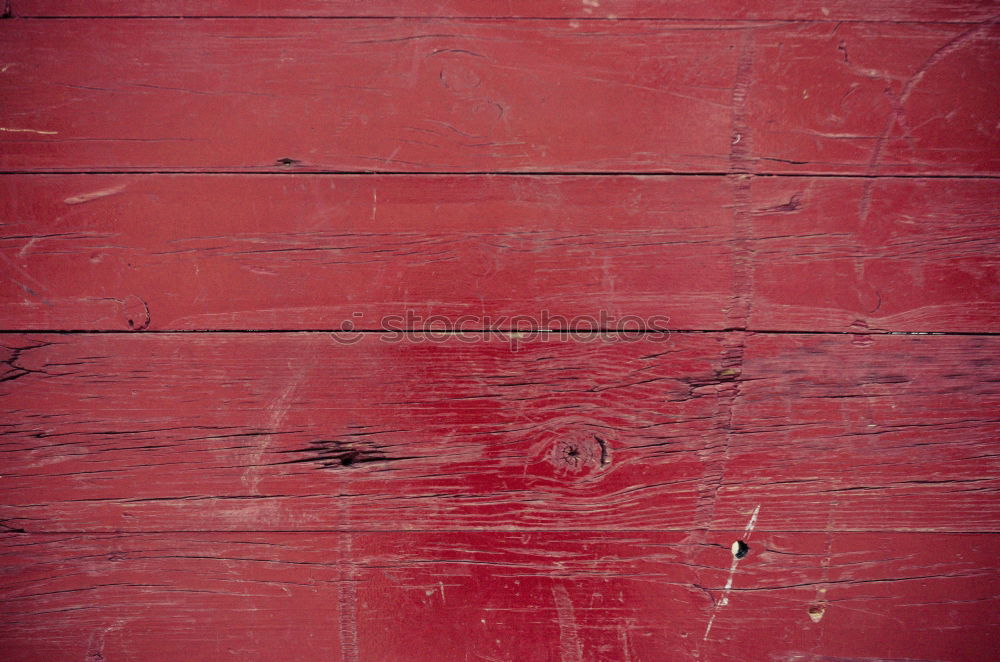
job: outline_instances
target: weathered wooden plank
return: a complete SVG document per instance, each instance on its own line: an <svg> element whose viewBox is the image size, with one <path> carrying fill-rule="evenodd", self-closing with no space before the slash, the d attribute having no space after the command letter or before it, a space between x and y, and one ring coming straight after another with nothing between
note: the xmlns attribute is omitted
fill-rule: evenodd
<svg viewBox="0 0 1000 662"><path fill-rule="evenodd" d="M171 530L181 522L191 529L307 529L356 526L371 528L593 528L693 526L702 468L699 452L721 442L720 419L727 402L714 395L729 352L723 336L701 335L612 343L568 341L555 336L523 346L524 340L389 342L370 334L355 344L338 344L331 334L217 334L71 335L4 339L12 350L2 396L7 433L0 491L3 516L11 525L32 530Z"/></svg>
<svg viewBox="0 0 1000 662"><path fill-rule="evenodd" d="M236 660L327 659L342 660L338 594L350 579L335 537L283 535L180 535L148 536L35 536L5 535L0 543L0 615L0 654L7 661L118 660Z"/></svg>
<svg viewBox="0 0 1000 662"><path fill-rule="evenodd" d="M115 19L91 21L18 19L0 23L0 46L7 54L0 81L3 170L197 170L498 171L779 172L875 174L900 173L1000 173L999 82L992 65L1000 55L1000 28L995 24L803 24L426 20L206 20Z"/></svg>
<svg viewBox="0 0 1000 662"><path fill-rule="evenodd" d="M554 329L618 323L626 316L660 317L660 328L725 328L733 294L733 191L725 178L410 176L82 176L0 176L0 216L6 219L0 240L0 318L6 328L91 329L341 329L344 321L365 329L381 329L385 316L420 317L387 325L421 329L434 315L438 326L518 328L517 315Z"/></svg>
<svg viewBox="0 0 1000 662"><path fill-rule="evenodd" d="M992 532L999 528L997 451L998 337L908 336L685 334L616 343L567 341L562 335L533 340L386 342L371 334L355 344L338 344L330 334L275 334L148 334L5 336L7 370L0 387L4 425L0 516L9 527L35 531L116 531L200 530L405 529L693 529L741 527L758 505L760 531L904 530Z"/></svg>
<svg viewBox="0 0 1000 662"><path fill-rule="evenodd" d="M986 613L1000 594L994 553L990 549L995 535L961 536L937 534L853 533L800 533L778 534L752 531L749 555L719 574L719 552L705 546L698 560L709 565L707 586L712 586L714 620L700 659L738 660L765 659L813 662L836 660L975 660L991 657L1000 633L996 620ZM727 537L712 533L710 541L726 543ZM725 582L733 580L726 604Z"/></svg>
<svg viewBox="0 0 1000 662"><path fill-rule="evenodd" d="M767 527L770 519L792 530L846 530L881 529L997 531L996 506L1000 499L1000 385L997 369L1000 341L997 337L889 336L760 336L747 343L742 374L719 492L715 526L738 526L743 518L732 515L761 505L760 526Z"/></svg>
<svg viewBox="0 0 1000 662"><path fill-rule="evenodd" d="M750 534L750 553L734 565L728 543L742 531L711 531L701 541L688 540L683 533L625 532L500 533L496 532L75 535L11 534L0 539L1 651L10 662L115 659L174 660L267 659L398 660L671 660L821 659L874 659L988 660L995 644L998 582L994 568L997 535L893 534Z"/></svg>
<svg viewBox="0 0 1000 662"><path fill-rule="evenodd" d="M1000 329L1000 247L996 230L999 184L993 180L949 179L754 178L747 227L735 225L738 183L723 177L352 176L276 175L13 175L0 178L0 215L6 220L0 239L0 318L7 329L160 330L223 329L340 329L346 321L359 329L422 328L433 315L437 326L515 328L534 321L556 330L602 322L606 328L635 315L650 325L685 330L719 330L735 326L769 330L988 332ZM749 322L735 303L739 299L748 302Z"/></svg>
<svg viewBox="0 0 1000 662"><path fill-rule="evenodd" d="M810 0L791 3L774 0L691 2L683 0L508 0L489 2L478 0L385 0L359 2L352 0L76 0L12 0L12 13L16 16L178 16L389 17L588 18L741 19L770 20L827 20L968 22L992 18L997 12L996 0L874 0L870 2Z"/></svg>
<svg viewBox="0 0 1000 662"><path fill-rule="evenodd" d="M832 179L827 178L756 178L751 185L750 247L752 267L749 328L761 329L997 332L1000 328L1000 189L994 181L963 179Z"/></svg>
<svg viewBox="0 0 1000 662"><path fill-rule="evenodd" d="M783 172L860 172L867 175L902 173L981 171L996 172L1000 161L1000 129L995 121L1000 119L1000 85L993 66L1000 54L1000 28L995 17L984 23L960 28L921 26L886 29L866 24L804 25L784 32L747 33L753 45L745 50L744 59L753 58L746 66L746 103L737 107L736 117L748 128L750 145L745 148L748 157L757 157L757 167L777 162Z"/></svg>

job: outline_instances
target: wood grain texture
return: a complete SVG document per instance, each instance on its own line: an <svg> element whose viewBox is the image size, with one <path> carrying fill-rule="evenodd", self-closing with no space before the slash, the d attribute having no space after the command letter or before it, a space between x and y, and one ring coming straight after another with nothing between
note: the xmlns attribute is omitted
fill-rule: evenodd
<svg viewBox="0 0 1000 662"><path fill-rule="evenodd" d="M979 336L760 336L753 337L746 345L743 368L733 408L731 443L727 446L714 526L736 526L742 523L730 514L761 504L760 527L768 527L770 517L792 530L856 530L865 529L995 531L1000 481L1000 416L1000 381L997 377L998 338Z"/></svg>
<svg viewBox="0 0 1000 662"><path fill-rule="evenodd" d="M345 321L364 329L381 329L386 316L399 315L402 328L420 328L432 316L446 316L449 326L515 328L513 316L530 316L540 325L543 311L551 313L551 328L568 328L576 315L599 322L601 310L618 320L627 315L670 318L662 325L677 328L725 328L734 290L732 188L724 178L545 177L361 176L86 176L0 176L0 213L3 217L0 316L9 328L90 329L341 329ZM408 310L421 321L402 322Z"/></svg>
<svg viewBox="0 0 1000 662"><path fill-rule="evenodd" d="M947 179L756 178L750 183L723 177L354 176L272 175L13 175L0 177L0 214L6 221L0 234L0 317L7 328L64 330L341 329L346 321L358 329L421 328L434 315L439 326L514 328L549 311L551 328L585 325L605 311L616 324L628 316L664 318L661 329L716 330L737 326L768 330L991 332L1000 330L1000 245L996 229L1000 184L993 180ZM409 311L420 317L409 322L386 319ZM748 186L749 201L737 202L739 189ZM746 210L747 226L738 225L739 209Z"/></svg>
<svg viewBox="0 0 1000 662"><path fill-rule="evenodd" d="M995 0L772 0L688 2L677 0L201 0L6 0L0 25L0 659L5 662L291 660L350 662L836 662L993 660L1000 645L1000 538L1000 77L1000 4ZM640 319L672 332L588 338L566 333L520 333L526 324L587 326L603 314L599 326ZM393 328L500 327L486 337L375 331L390 320Z"/></svg>
<svg viewBox="0 0 1000 662"><path fill-rule="evenodd" d="M775 172L877 174L1000 174L999 83L993 66L1000 54L1000 29L992 19L981 24L800 24L426 20L43 20L19 19L0 22L0 48L9 53L0 75L1 168L10 171L244 170L614 172ZM941 112L941 98L949 98L948 112Z"/></svg>
<svg viewBox="0 0 1000 662"><path fill-rule="evenodd" d="M775 0L713 0L709 2L689 2L682 0L503 0L487 2L480 0L384 0L360 2L353 0L75 0L12 0L12 14L19 17L42 16L232 16L333 17L482 17L505 18L651 18L674 19L825 20L969 22L988 19L999 13L996 0L875 0L868 2L857 0L800 0L792 3Z"/></svg>
<svg viewBox="0 0 1000 662"><path fill-rule="evenodd" d="M750 187L750 259L753 266L749 284L749 328L789 330L948 332L997 332L1000 328L1000 188L995 181L966 179L862 179L772 177L754 179Z"/></svg>
<svg viewBox="0 0 1000 662"><path fill-rule="evenodd" d="M758 530L998 531L998 342L997 337L804 335L674 334L661 341L586 343L558 339L460 342L455 338L391 343L371 335L349 346L321 334L151 334L7 336L7 369L0 393L5 423L0 515L7 527L35 532L88 531L375 529L676 529L739 528L759 504Z"/></svg>
<svg viewBox="0 0 1000 662"><path fill-rule="evenodd" d="M689 540L677 532L504 533L500 532L381 533L52 535L10 534L0 539L1 650L6 660L215 660L326 659L340 661L522 660L529 662L600 660L717 660L944 659L958 661L988 659L1000 632L992 614L997 606L996 535L850 534L786 534L753 532L750 554L734 565L728 543L742 531L710 531L702 542Z"/></svg>
<svg viewBox="0 0 1000 662"><path fill-rule="evenodd" d="M10 355L3 406L10 425L1 488L8 525L33 530L167 530L180 524L189 529L444 528L653 528L693 526L702 463L698 451L722 441L720 426L726 402L715 395L727 365L724 337L702 335L612 344L575 342L554 338L522 347L520 340L395 342L368 335L356 344L340 345L328 334L149 334L102 336L70 335L22 339ZM78 372L94 382L91 392L69 374ZM663 513L664 498L674 506Z"/></svg>

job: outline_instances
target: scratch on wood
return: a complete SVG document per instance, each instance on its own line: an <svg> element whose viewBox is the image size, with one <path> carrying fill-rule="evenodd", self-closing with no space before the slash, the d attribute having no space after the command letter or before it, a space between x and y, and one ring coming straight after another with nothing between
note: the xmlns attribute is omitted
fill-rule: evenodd
<svg viewBox="0 0 1000 662"><path fill-rule="evenodd" d="M47 292L52 290L42 282L33 277L25 268L15 262L7 256L0 252L0 260L8 266L11 270L15 271L27 281L29 281L40 290ZM25 292L34 297L40 298L39 294L19 281L15 280ZM47 305L51 305L46 299L40 299ZM27 246L22 249L23 250L30 248L31 242L29 242Z"/></svg>
<svg viewBox="0 0 1000 662"><path fill-rule="evenodd" d="M561 662L582 662L583 656L579 634L573 606L566 587L560 584L551 588L557 612L560 637L560 656Z"/></svg>
<svg viewBox="0 0 1000 662"><path fill-rule="evenodd" d="M353 561L353 534L349 531L345 531L341 538L341 556L345 570L338 587L339 627L340 631L341 657L342 662L358 662L359 657L357 627L357 569ZM346 499L341 498L341 511L346 513Z"/></svg>
<svg viewBox="0 0 1000 662"><path fill-rule="evenodd" d="M26 256L28 252L40 239L40 237L37 236L30 238L20 250L17 256L22 258Z"/></svg>
<svg viewBox="0 0 1000 662"><path fill-rule="evenodd" d="M272 440L271 431L277 430L286 416L289 408L289 400L303 378L303 373L300 373L268 407L269 419L267 424L269 432L260 435L260 440L248 459L247 465L242 477L243 484L249 488L251 494L258 494L260 462Z"/></svg>
<svg viewBox="0 0 1000 662"><path fill-rule="evenodd" d="M743 35L740 54L732 92L731 143L729 159L730 163L730 172L733 177L733 218L736 249L733 254L736 290L727 313L730 327L747 328L751 314L753 245L750 239L752 235L751 206L751 175L753 171L753 161L751 157L751 137L748 116L747 100L753 79L753 65L754 35L752 30L746 30Z"/></svg>
<svg viewBox="0 0 1000 662"><path fill-rule="evenodd" d="M126 620L119 618L116 622L96 632L92 633L84 662L103 662L107 659L104 654L105 639L108 633L120 630Z"/></svg>
<svg viewBox="0 0 1000 662"><path fill-rule="evenodd" d="M1000 14L972 27L958 35L932 53L904 83L898 98L893 96L891 87L887 86L886 93L890 98L892 109L889 119L874 145L866 173L868 177L860 199L859 216L862 221L867 221L870 211L873 188L876 181L873 176L877 173L882 154L889 140L890 135L897 122L906 129L905 123L904 107L910 96L929 70L949 56L978 38L988 36L989 31L1000 19Z"/></svg>
<svg viewBox="0 0 1000 662"><path fill-rule="evenodd" d="M747 101L753 78L753 60L754 34L751 29L746 29L742 36L741 49L733 84L731 100L732 107L730 153L730 173L750 173L752 166Z"/></svg>
<svg viewBox="0 0 1000 662"><path fill-rule="evenodd" d="M817 586L817 590L814 600L814 604L807 609L808 616L813 623L819 623L823 618L828 601L826 597L828 590L828 583L830 579L830 566L833 552L834 536L835 511L840 508L840 498L833 498L827 510L826 529L826 547L821 563L821 582ZM838 488L842 486L838 480ZM817 640L817 647L821 641ZM874 420L870 416L868 420Z"/></svg>
<svg viewBox="0 0 1000 662"><path fill-rule="evenodd" d="M718 612L723 607L727 605L729 600L729 595L733 587L735 571L740 560L740 557L734 554L731 564L727 581L724 588L722 597L713 607L711 616L707 624L703 640L707 640L709 636ZM756 524L761 506L758 504L754 510L750 519L744 531L742 541L748 541Z"/></svg>
<svg viewBox="0 0 1000 662"><path fill-rule="evenodd" d="M68 197L63 201L68 205L75 205L85 203L97 199L114 195L123 191L127 186L123 184L121 185L84 194Z"/></svg>
<svg viewBox="0 0 1000 662"><path fill-rule="evenodd" d="M104 632L98 632L93 635L89 644L86 656L84 662L104 662L105 658L103 654L104 644Z"/></svg>
<svg viewBox="0 0 1000 662"><path fill-rule="evenodd" d="M54 135L58 134L58 131L39 130L23 128L0 127L0 132L15 133L30 133L42 135Z"/></svg>
<svg viewBox="0 0 1000 662"><path fill-rule="evenodd" d="M622 623L619 632L619 637L622 647L622 658L623 662L632 662L629 645L629 633L631 629L633 619L628 619L627 621Z"/></svg>

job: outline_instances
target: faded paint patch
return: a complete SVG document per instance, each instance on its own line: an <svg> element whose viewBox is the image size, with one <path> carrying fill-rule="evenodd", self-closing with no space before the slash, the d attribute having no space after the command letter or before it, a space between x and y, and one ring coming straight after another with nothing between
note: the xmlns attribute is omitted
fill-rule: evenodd
<svg viewBox="0 0 1000 662"><path fill-rule="evenodd" d="M583 662L583 653L573 606L566 587L560 584L551 588L557 612L560 637L560 662Z"/></svg>

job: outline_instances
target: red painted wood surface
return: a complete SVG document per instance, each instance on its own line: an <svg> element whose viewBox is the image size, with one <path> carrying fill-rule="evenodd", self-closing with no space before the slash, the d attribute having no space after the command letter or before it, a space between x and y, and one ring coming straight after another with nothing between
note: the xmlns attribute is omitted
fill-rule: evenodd
<svg viewBox="0 0 1000 662"><path fill-rule="evenodd" d="M995 180L877 178L873 179L797 178L755 178L750 187L751 204L749 246L753 268L750 282L744 286L750 293L749 328L791 330L845 330L995 332L1000 328L1000 236L998 232L1000 189Z"/></svg>
<svg viewBox="0 0 1000 662"><path fill-rule="evenodd" d="M38 535L29 543L10 537L0 545L3 626L0 650L9 661L143 659L152 662L264 659L413 660L731 660L928 659L976 661L990 658L998 635L995 561L996 535L877 533L753 533L750 553L732 570L729 542L744 531L710 531L699 542L673 532L436 533L248 533L105 535ZM707 639L705 623L716 615Z"/></svg>
<svg viewBox="0 0 1000 662"><path fill-rule="evenodd" d="M874 174L997 174L1000 109L995 63L1000 55L1000 27L993 20L978 25L870 23L736 24L713 22L561 22L442 20L10 20L0 23L0 50L7 53L0 80L1 169L17 171L176 170L497 171L777 172Z"/></svg>
<svg viewBox="0 0 1000 662"><path fill-rule="evenodd" d="M996 531L1000 523L995 441L999 433L1000 389L995 381L1000 341L992 336L910 336L679 334L630 342L583 342L557 338L463 342L455 337L392 343L370 334L354 344L339 344L327 333L299 334L12 336L1 393L6 432L0 517L11 527L33 531L163 531L179 526L190 530L467 529L590 530L739 528L757 504L763 506L757 530Z"/></svg>
<svg viewBox="0 0 1000 662"><path fill-rule="evenodd" d="M680 0L437 0L430 2L423 0L260 0L72 0L9 0L12 14L19 17L44 16L112 17L151 16L169 17L238 16L305 17L460 17L612 19L619 18L784 20L973 22L991 19L998 13L997 0L928 0L921 2L910 0L799 0L790 3L777 0L715 0L696 2Z"/></svg>
<svg viewBox="0 0 1000 662"><path fill-rule="evenodd" d="M998 620L1000 275L998 233L1000 7L994 0L737 2L610 0L190 2L9 0L0 24L0 656L2 661L333 660L340 662L553 662L991 660L1000 644ZM518 331L543 314L655 318L671 330L589 340L578 334ZM413 332L435 314L434 327L501 328L484 338ZM377 334L384 317L409 311L423 319L392 321L409 333ZM347 321L369 333L330 333Z"/></svg>
<svg viewBox="0 0 1000 662"><path fill-rule="evenodd" d="M731 185L723 178L706 178L436 177L224 176L88 176L8 177L0 180L7 217L18 220L4 228L4 300L0 310L10 326L25 328L127 329L129 324L156 329L340 329L345 321L366 329L382 328L382 317L414 311L423 321L399 323L417 329L432 315L454 320L467 315L466 328L511 328L510 317L548 313L565 329L576 315L597 321L602 310L615 317L662 315L672 328L726 328L726 305L733 292L734 241ZM78 280L61 277L69 272L86 275Z"/></svg>
<svg viewBox="0 0 1000 662"><path fill-rule="evenodd" d="M7 219L0 241L0 316L8 328L109 330L298 329L383 328L383 319L410 310L422 319L394 324L417 329L436 315L438 328L465 316L462 328L514 328L549 311L554 329L585 326L605 311L618 323L628 316L663 317L667 329L718 330L733 326L734 299L745 298L751 312L748 327L762 330L991 331L1000 327L1000 249L996 231L997 183L984 179L757 178L750 185L750 200L740 202L750 222L738 227L733 208L742 182L720 177L330 176L194 176L76 175L0 177L0 208Z"/></svg>

